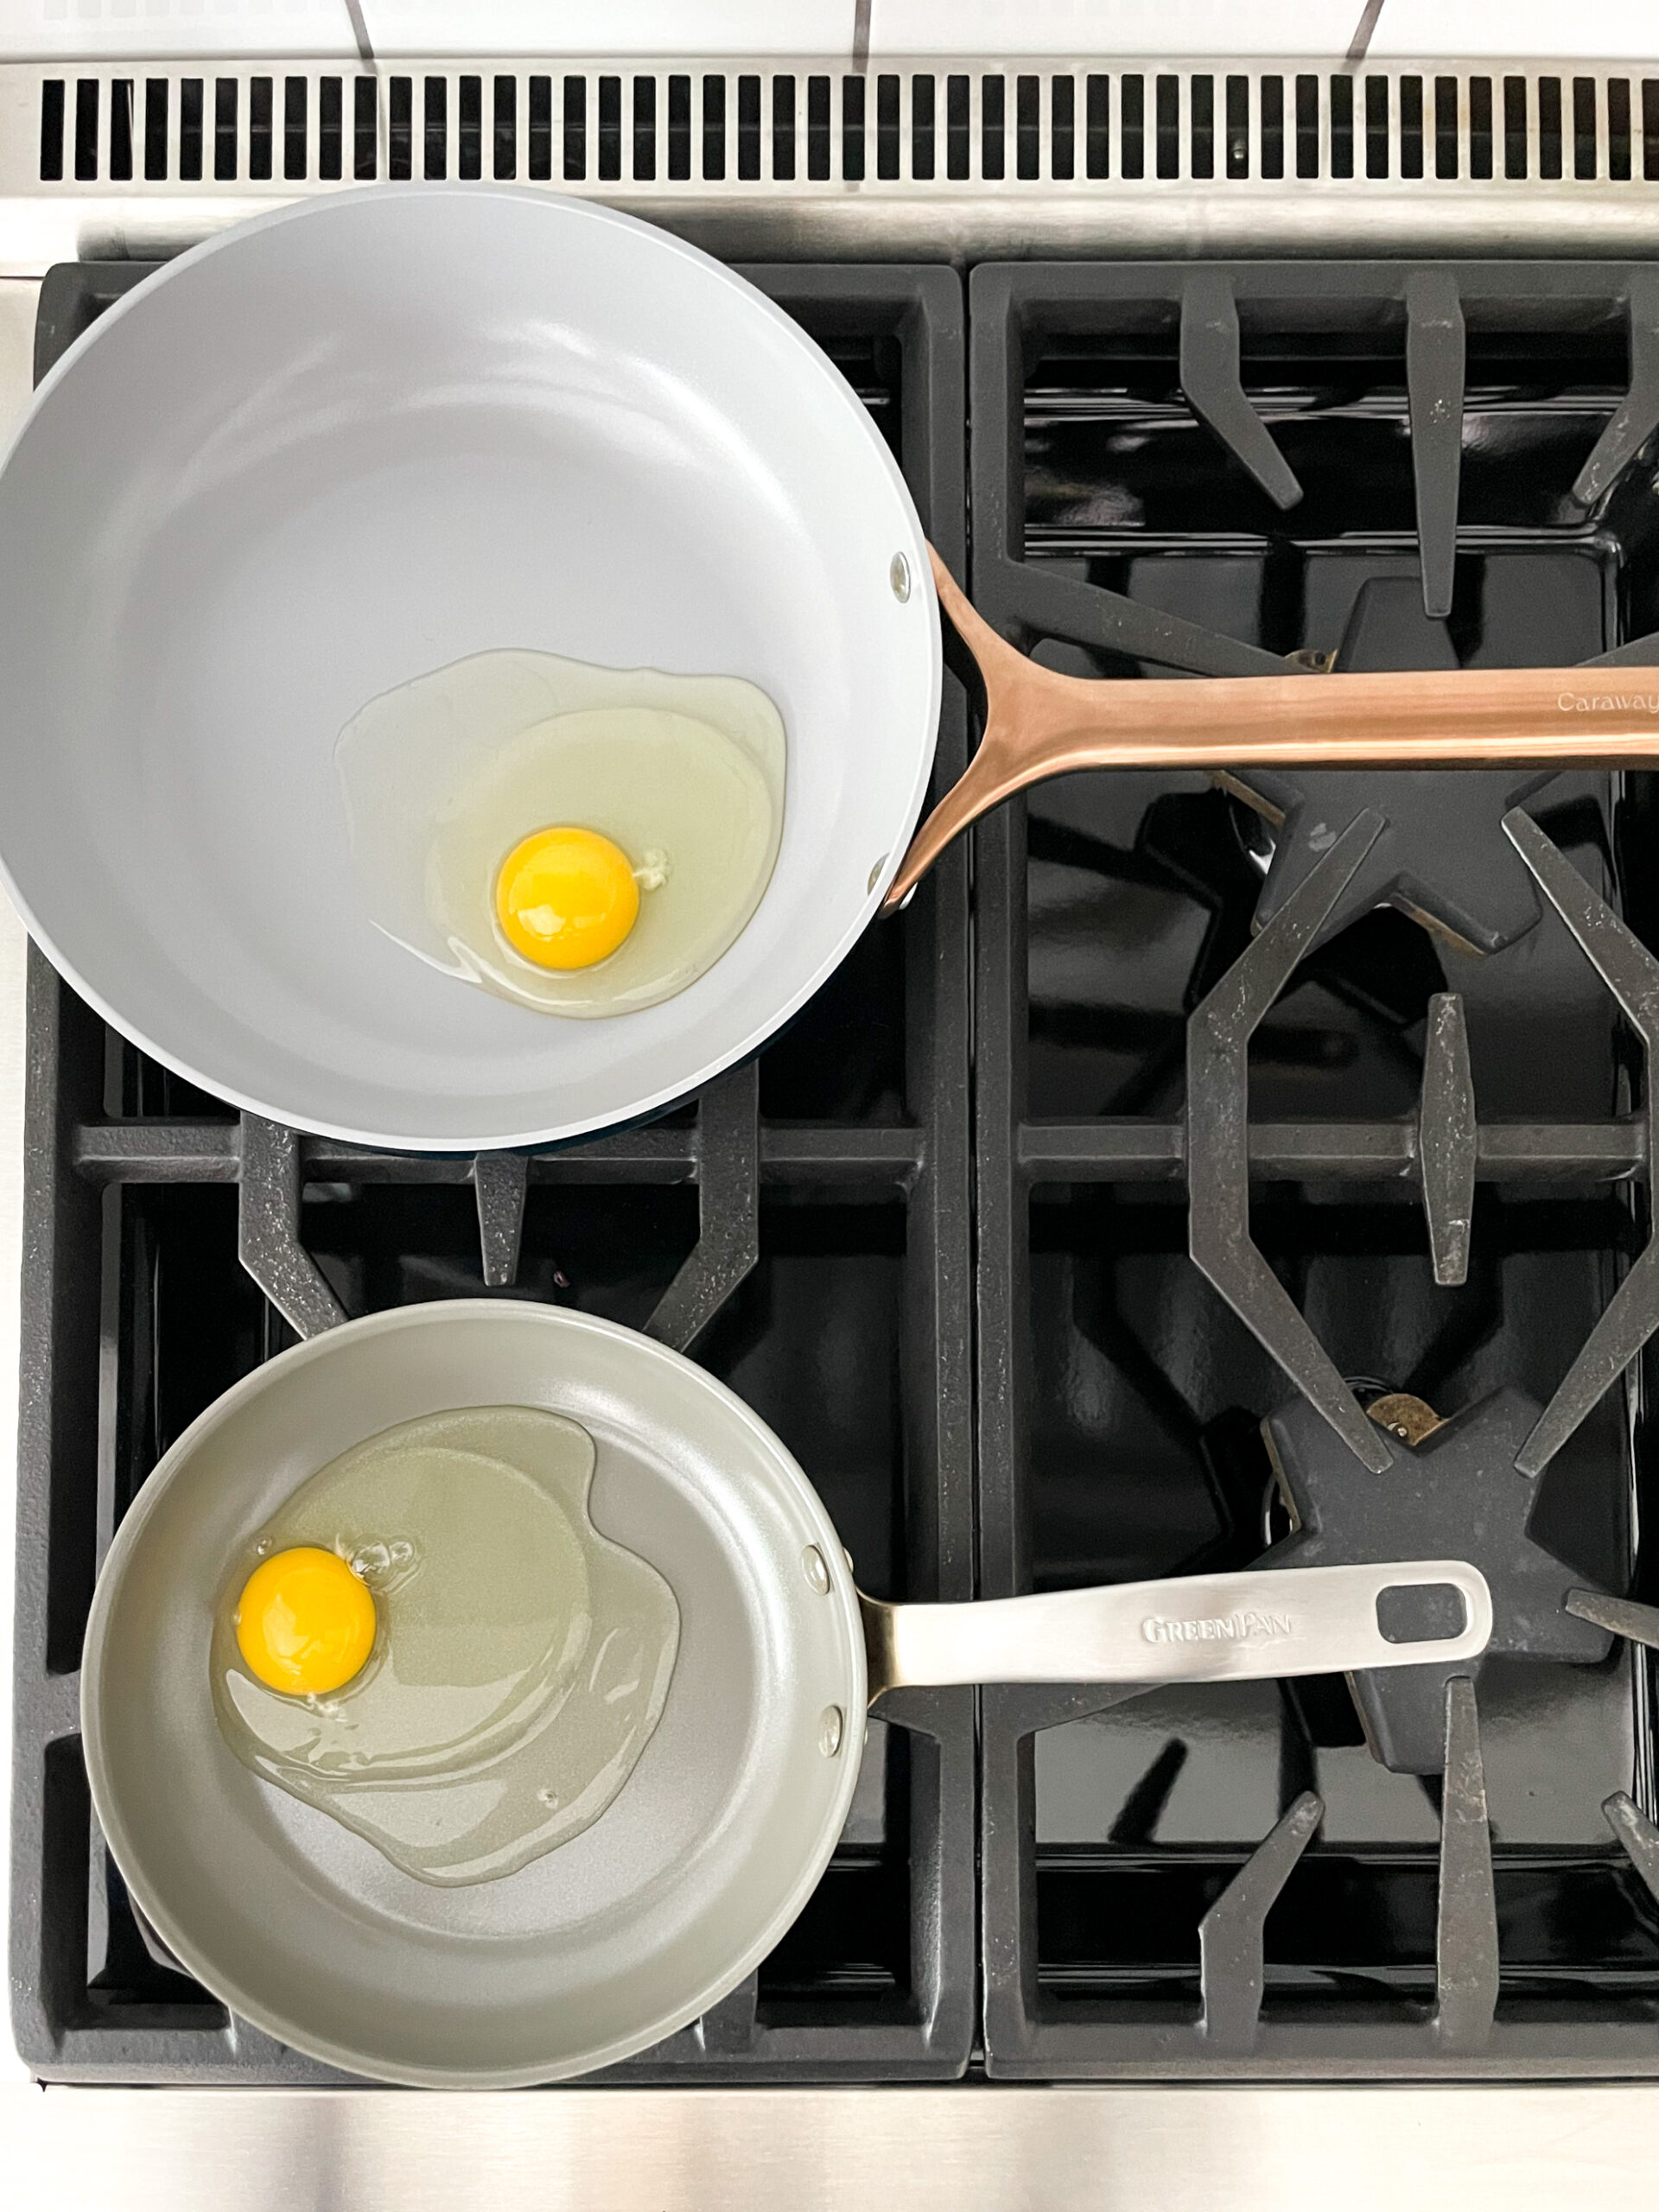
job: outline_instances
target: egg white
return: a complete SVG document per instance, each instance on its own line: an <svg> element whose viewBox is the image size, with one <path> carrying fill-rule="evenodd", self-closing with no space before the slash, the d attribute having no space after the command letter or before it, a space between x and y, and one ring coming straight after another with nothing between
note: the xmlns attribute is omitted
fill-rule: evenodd
<svg viewBox="0 0 1659 2212"><path fill-rule="evenodd" d="M661 1714L678 1645L678 1608L670 1586L648 1561L599 1534L588 1515L596 1446L578 1423L537 1408L460 1408L400 1425L354 1447L308 1479L231 1563L214 1615L210 1662L213 1700L224 1740L251 1771L359 1834L408 1874L441 1886L504 1877L581 1832L602 1813L626 1781ZM235 1639L236 1601L258 1560L301 1544L334 1550L352 1561L376 1598L376 1639L368 1662L351 1681L327 1695L293 1696L274 1690L250 1672Z"/></svg>
<svg viewBox="0 0 1659 2212"><path fill-rule="evenodd" d="M773 870L783 826L787 744L781 719L766 694L741 678L607 669L524 650L474 655L372 700L342 731L335 753L354 854L372 921L393 939L443 971L529 1007L570 1017L610 1016L652 1006L688 988L731 946L758 906ZM494 915L494 887L502 861L531 831L557 824L590 829L609 837L628 857L642 886L639 920L616 952L587 969L548 971L523 958L504 938Z"/></svg>

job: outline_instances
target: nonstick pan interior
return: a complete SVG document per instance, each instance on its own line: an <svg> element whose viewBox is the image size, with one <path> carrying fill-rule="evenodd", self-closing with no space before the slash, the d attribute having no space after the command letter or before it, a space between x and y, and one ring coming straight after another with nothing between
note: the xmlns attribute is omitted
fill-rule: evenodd
<svg viewBox="0 0 1659 2212"><path fill-rule="evenodd" d="M819 986L873 917L919 809L936 737L941 671L937 609L920 527L893 456L848 383L785 313L719 264L656 228L600 207L512 185L433 183L329 195L238 226L169 264L103 315L45 380L0 474L0 864L34 934L82 995L155 1057L220 1096L284 1123L383 1146L464 1151L553 1140L628 1121L683 1097L760 1045ZM735 675L760 685L781 713L789 747L781 845L768 889L734 944L679 996L619 1019L571 1021L508 1003L427 965L373 925L333 762L338 734L372 699L467 655L523 647L614 668Z"/></svg>
<svg viewBox="0 0 1659 2212"><path fill-rule="evenodd" d="M289 2044L353 2072L408 2083L481 2087L552 2081L631 2055L695 2018L762 1958L799 1911L834 1847L856 1778L866 1684L856 1601L833 1526L804 1477L769 1431L725 1388L677 1354L605 1321L543 1306L478 1300L409 1307L351 1324L276 1358L216 1402L179 1441L147 1482L116 1537L93 1605L83 1674L83 1735L95 1803L108 1844L137 1901L188 1968L241 2016ZM208 1622L227 1559L302 1481L343 1448L394 1423L454 1405L543 1406L580 1420L599 1446L592 1513L600 1529L651 1560L673 1586L683 1617L680 1649L664 1716L632 1776L595 1826L512 1877L469 1888L432 1888L401 1873L364 1840L248 1772L221 1739L208 1690ZM845 1716L837 1751L825 1752L823 1717L831 1705ZM810 1545L829 1569L823 1592L802 1563Z"/></svg>

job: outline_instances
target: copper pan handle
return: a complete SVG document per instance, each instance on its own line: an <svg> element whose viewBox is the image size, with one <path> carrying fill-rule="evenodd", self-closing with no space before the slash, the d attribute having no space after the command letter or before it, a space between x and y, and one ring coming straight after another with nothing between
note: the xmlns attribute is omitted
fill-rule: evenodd
<svg viewBox="0 0 1659 2212"><path fill-rule="evenodd" d="M1659 763L1659 671L1597 667L1124 681L1074 678L1041 667L1002 639L976 611L932 549L929 550L942 609L976 663L985 690L984 735L965 772L918 830L883 902L883 912L897 911L954 836L1012 794L1047 777L1092 767L1216 769L1316 763L1330 767L1445 766L1530 762L1629 766Z"/></svg>

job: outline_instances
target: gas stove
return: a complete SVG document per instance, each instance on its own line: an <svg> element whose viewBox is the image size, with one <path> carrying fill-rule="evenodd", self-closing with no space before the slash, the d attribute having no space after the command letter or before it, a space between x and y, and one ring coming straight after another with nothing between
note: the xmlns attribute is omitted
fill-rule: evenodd
<svg viewBox="0 0 1659 2212"><path fill-rule="evenodd" d="M1279 1557L1370 1556L1392 1507L1423 1542L1453 1524L1513 1572L1527 1535L1560 1585L1489 1661L1456 1729L1405 1680L1162 1694L1108 1707L1099 1693L998 1688L982 1694L987 2064L1010 2074L1632 2071L1647 2065L1656 1935L1648 1661L1563 1608L1569 1585L1627 1589L1650 1459L1640 1356L1656 1315L1648 1287L1644 1032L1656 969L1644 946L1648 778L1301 772L1255 779L1084 774L1043 785L978 830L977 1176L981 1587L992 1593ZM1644 272L1615 266L1308 264L1224 268L978 267L970 289L974 596L983 613L1047 664L1082 675L1203 673L1600 663L1584 683L1634 684L1654 646L1648 475L1630 465L1628 304ZM1474 1485L1457 1490L1448 1464L1484 1422Z"/></svg>
<svg viewBox="0 0 1659 2212"><path fill-rule="evenodd" d="M94 1833L67 1714L92 1573L119 1515L169 1440L222 1389L295 1337L407 1300L506 1288L605 1313L690 1350L773 1421L828 1497L869 1585L885 1595L967 1594L994 1593L1299 1559L1473 1553L1499 1592L1499 1637L1472 1684L1423 1673L1154 1692L985 1690L976 1786L972 1696L907 1693L874 1721L862 1797L817 1898L772 1961L715 2014L613 2079L768 2081L1128 2074L1313 2077L1659 2070L1659 1854L1647 1663L1624 1615L1650 1457L1640 1359L1659 1306L1647 1288L1645 1048L1659 973L1641 940L1656 802L1643 776L1303 771L1254 778L1091 773L1050 783L980 828L975 895L977 1011L969 1056L966 857L959 852L899 925L880 925L789 1035L676 1116L566 1151L436 1160L360 1152L229 1113L121 1043L37 959L31 992L33 1206L23 1477L44 1506L19 1587L43 1624L47 1668L24 1688L19 1783L25 2056L64 2078L315 2081L327 2072L252 2034L154 1953ZM1659 582L1641 451L1656 398L1624 384L1643 270L1566 264L978 267L967 301L975 592L983 611L1049 664L1086 675L1599 663L1584 682L1633 683ZM748 272L823 338L893 439L946 558L962 559L963 301L951 271L798 265ZM145 268L81 264L54 270L40 298L40 367ZM977 1300L977 1516L970 1495L969 1275ZM938 772L963 757L963 696L956 686ZM981 2037L974 1935L986 1929Z"/></svg>
<svg viewBox="0 0 1659 2212"><path fill-rule="evenodd" d="M232 2019L147 1936L94 1829L78 1748L75 1669L94 1573L123 1510L172 1438L238 1375L345 1314L456 1294L538 1296L645 1327L728 1380L801 1458L877 1595L957 1599L1249 1565L1467 1550L1493 1580L1501 1634L1474 1678L1396 1675L1119 1693L1089 1686L900 1694L873 1720L857 1802L821 1890L776 1955L704 2021L601 2080L608 2088L914 2082L1489 2082L1659 2077L1659 1816L1643 1516L1654 1493L1651 1046L1659 1020L1659 779L1646 774L1301 772L1241 777L1128 772L1056 779L990 816L759 1060L649 1126L554 1152L445 1159L370 1153L243 1116L144 1059L31 955L13 1873L14 2027L37 2079L104 2084L350 2085ZM1659 690L1659 286L1647 261L1659 168L1659 79L1609 65L1120 62L823 60L0 65L3 258L38 269L37 375L161 254L277 198L386 176L511 176L605 196L722 251L826 346L893 443L933 541L991 624L1049 667L1096 678L1585 664L1584 690ZM935 792L949 787L976 735L972 682L949 677Z"/></svg>

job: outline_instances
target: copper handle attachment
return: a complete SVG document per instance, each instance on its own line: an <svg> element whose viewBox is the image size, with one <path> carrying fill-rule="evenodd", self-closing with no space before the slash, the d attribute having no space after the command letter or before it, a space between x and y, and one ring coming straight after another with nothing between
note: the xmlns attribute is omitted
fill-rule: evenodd
<svg viewBox="0 0 1659 2212"><path fill-rule="evenodd" d="M1018 791L1049 777L1091 766L1217 770L1317 763L1328 767L1470 766L1496 762L1633 766L1659 763L1659 670L1571 668L1122 681L1081 679L1044 669L1001 638L975 609L931 546L932 574L943 610L976 663L986 692L983 737L964 773L918 830L883 902L882 912L897 911L948 844L970 823Z"/></svg>

